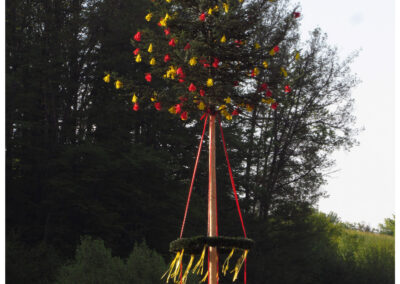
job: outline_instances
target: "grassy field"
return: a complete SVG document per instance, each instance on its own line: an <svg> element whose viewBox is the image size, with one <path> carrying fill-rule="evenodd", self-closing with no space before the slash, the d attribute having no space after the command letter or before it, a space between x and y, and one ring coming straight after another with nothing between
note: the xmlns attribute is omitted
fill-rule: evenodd
<svg viewBox="0 0 400 284"><path fill-rule="evenodd" d="M345 230L338 239L338 251L347 270L351 270L353 277L354 275L353 283L394 283L394 270L395 242L394 237L386 235L373 233L362 232L351 230Z"/></svg>

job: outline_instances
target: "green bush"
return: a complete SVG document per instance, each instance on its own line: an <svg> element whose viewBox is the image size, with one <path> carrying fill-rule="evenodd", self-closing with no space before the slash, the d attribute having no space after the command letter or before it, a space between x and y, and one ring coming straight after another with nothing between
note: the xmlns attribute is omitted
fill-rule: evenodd
<svg viewBox="0 0 400 284"><path fill-rule="evenodd" d="M75 259L69 263L61 267L56 284L70 284L74 283L87 284L107 284L111 283L126 284L146 284L163 283L160 279L167 267L162 257L154 251L148 248L145 242L139 244L135 244L133 250L126 261L118 257L112 256L111 250L106 248L103 240L94 240L90 237L81 237L81 242L76 251Z"/></svg>
<svg viewBox="0 0 400 284"><path fill-rule="evenodd" d="M81 244L77 247L75 258L71 263L64 266L61 269L56 283L61 284L67 284L78 283L87 284L102 283L106 284L119 283L128 283L127 281L125 264L119 257L112 257L111 250L106 248L102 240L94 240L89 237L83 237L81 240Z"/></svg>
<svg viewBox="0 0 400 284"><path fill-rule="evenodd" d="M339 253L343 261L346 265L347 274L353 276L353 279L351 283L372 283L390 284L394 283L394 238L390 236L379 234L362 232L350 230L345 230L342 235L339 241Z"/></svg>
<svg viewBox="0 0 400 284"><path fill-rule="evenodd" d="M53 247L42 242L35 245L28 245L21 241L19 236L12 233L7 236L6 243L6 280L8 284L40 283L41 284L53 283L58 268L61 264L61 260Z"/></svg>
<svg viewBox="0 0 400 284"><path fill-rule="evenodd" d="M129 256L126 263L126 271L127 275L128 283L149 284L157 283L161 283L160 279L164 272L166 271L167 267L163 258L158 254L154 251L150 250L144 242L140 244L135 244L132 252Z"/></svg>

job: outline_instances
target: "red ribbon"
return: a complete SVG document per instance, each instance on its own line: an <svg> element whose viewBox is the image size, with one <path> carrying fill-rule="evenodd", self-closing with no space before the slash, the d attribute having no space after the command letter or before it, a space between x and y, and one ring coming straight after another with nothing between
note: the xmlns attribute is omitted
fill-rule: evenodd
<svg viewBox="0 0 400 284"><path fill-rule="evenodd" d="M180 238L182 238L185 224L187 216L189 206L192 192L195 178L196 174L202 146L206 129L207 122L208 118L208 115L205 120L202 135L200 141L197 155L196 159L193 173L190 187L188 197L185 211L182 225L180 234Z"/></svg>

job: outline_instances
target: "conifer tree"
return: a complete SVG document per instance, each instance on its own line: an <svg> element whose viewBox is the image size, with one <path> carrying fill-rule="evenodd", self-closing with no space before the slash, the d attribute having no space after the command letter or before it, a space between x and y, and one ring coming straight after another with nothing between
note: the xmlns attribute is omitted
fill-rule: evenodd
<svg viewBox="0 0 400 284"><path fill-rule="evenodd" d="M290 84L283 66L275 66L276 57L279 57L279 45L285 39L285 35L300 14L295 11L286 17L273 32L272 42L256 42L257 26L262 25L264 19L260 11L268 5L275 5L274 1L251 1L235 0L229 1L213 0L191 1L165 0L153 0L153 6L144 17L148 24L136 32L132 38L133 58L138 64L145 64L148 71L143 75L141 83L119 78L117 74L106 74L104 80L107 84L113 80L116 88L125 90L132 97L133 109L137 111L151 102L156 110L168 109L170 113L179 115L182 120L186 120L191 114L199 111L218 112L228 120L246 110L251 112L257 104L265 104L273 109L278 106L279 97L290 92ZM262 81L258 78L269 78L270 80ZM270 86L274 86L276 91L272 92Z"/></svg>

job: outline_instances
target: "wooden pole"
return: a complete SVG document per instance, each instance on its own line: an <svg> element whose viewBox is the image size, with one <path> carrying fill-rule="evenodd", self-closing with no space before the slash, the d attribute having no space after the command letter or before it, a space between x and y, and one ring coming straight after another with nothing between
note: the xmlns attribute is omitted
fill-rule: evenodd
<svg viewBox="0 0 400 284"><path fill-rule="evenodd" d="M217 205L216 200L217 196L216 185L216 169L215 162L216 164L215 151L215 129L216 115L211 115L209 123L209 181L208 204L208 236L218 236L217 225ZM217 249L214 247L209 247L209 262L208 273L209 271L208 280L209 278L208 284L218 284L218 260Z"/></svg>

